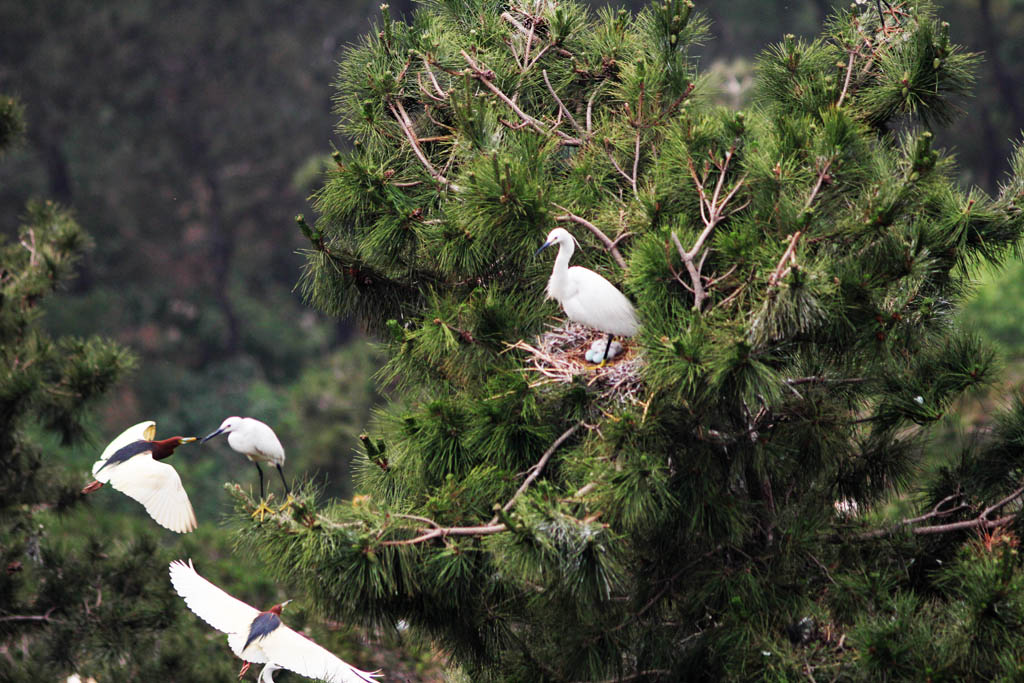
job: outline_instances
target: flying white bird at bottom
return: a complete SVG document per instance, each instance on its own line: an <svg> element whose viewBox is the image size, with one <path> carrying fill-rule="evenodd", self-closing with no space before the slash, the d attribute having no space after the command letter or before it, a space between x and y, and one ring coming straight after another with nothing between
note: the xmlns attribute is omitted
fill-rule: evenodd
<svg viewBox="0 0 1024 683"><path fill-rule="evenodd" d="M259 678L260 683L273 683L272 672L281 667L307 677L335 683L373 683L379 673L356 669L314 642L283 624L280 619L281 610L289 601L275 605L262 612L230 595L199 575L190 561L177 560L170 563L169 569L172 585L191 611L216 629L228 634L228 643L231 650L245 662L238 676L243 676L253 662L266 664Z"/></svg>
<svg viewBox="0 0 1024 683"><path fill-rule="evenodd" d="M569 267L569 262L575 250L575 238L564 228L556 228L549 233L546 240L535 254L556 243L560 246L547 287L547 298L558 300L569 319L607 334L604 352L600 356L602 367L607 360L613 336L634 336L639 326L635 309L625 295L600 274L580 266Z"/></svg>

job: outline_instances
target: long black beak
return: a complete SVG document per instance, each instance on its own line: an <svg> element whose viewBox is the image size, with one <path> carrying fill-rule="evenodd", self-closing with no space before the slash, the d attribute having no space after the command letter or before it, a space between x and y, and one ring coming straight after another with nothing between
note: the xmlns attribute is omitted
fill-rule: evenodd
<svg viewBox="0 0 1024 683"><path fill-rule="evenodd" d="M223 429L218 429L203 438L200 442L200 444L204 443L222 433Z"/></svg>
<svg viewBox="0 0 1024 683"><path fill-rule="evenodd" d="M535 257L540 254L539 253L552 244L552 242L546 242L540 246L537 250L534 255Z"/></svg>

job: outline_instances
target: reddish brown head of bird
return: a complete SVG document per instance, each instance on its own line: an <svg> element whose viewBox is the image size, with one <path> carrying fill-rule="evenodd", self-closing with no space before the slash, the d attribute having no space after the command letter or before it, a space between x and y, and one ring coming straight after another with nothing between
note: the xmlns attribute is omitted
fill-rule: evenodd
<svg viewBox="0 0 1024 683"><path fill-rule="evenodd" d="M168 457L173 454L176 448L183 444L192 442L197 440L197 437L186 437L177 436L166 439L149 442L151 445L151 450L153 459L160 460Z"/></svg>
<svg viewBox="0 0 1024 683"><path fill-rule="evenodd" d="M186 437L177 436L166 439L150 441L146 440L139 440L131 443L121 448L111 455L96 472L100 472L108 467L113 467L122 463L137 455L145 453L151 453L153 460L159 460L164 459L172 455L177 447L183 444L196 441L198 437ZM97 490L102 487L103 483L99 481L93 481L82 489L82 494L87 494Z"/></svg>
<svg viewBox="0 0 1024 683"><path fill-rule="evenodd" d="M280 616L283 608L293 600L288 600L282 603L276 604L270 608L267 612Z"/></svg>

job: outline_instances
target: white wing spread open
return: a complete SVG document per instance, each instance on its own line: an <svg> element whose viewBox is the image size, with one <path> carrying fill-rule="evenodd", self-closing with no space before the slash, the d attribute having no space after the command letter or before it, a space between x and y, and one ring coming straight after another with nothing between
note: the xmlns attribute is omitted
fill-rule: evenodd
<svg viewBox="0 0 1024 683"><path fill-rule="evenodd" d="M275 668L285 668L307 677L324 680L330 683L372 683L379 674L362 671L351 666L314 642L282 624L265 636L256 640L242 651L253 621L260 614L258 610L235 598L202 577L195 571L191 561L176 560L170 564L170 578L175 589L194 613L213 627L228 634L228 645L236 655L249 662L276 665L263 673L269 678Z"/></svg>
<svg viewBox="0 0 1024 683"><path fill-rule="evenodd" d="M136 441L143 440L153 440L155 437L155 421L145 421L128 428L106 446L99 459L93 466L93 475L97 471L108 458L123 447Z"/></svg>
<svg viewBox="0 0 1024 683"><path fill-rule="evenodd" d="M97 479L141 503L153 519L162 526L178 533L186 533L195 529L197 524L194 512L179 476L172 466L153 460L151 452L137 454L125 461L110 466L97 474Z"/></svg>
<svg viewBox="0 0 1024 683"><path fill-rule="evenodd" d="M270 662L306 677L328 681L328 683L372 683L379 674L362 671L351 666L324 648L285 625L281 625L265 637L252 643L242 657L251 661L258 661L253 656L256 649L266 658L262 661Z"/></svg>
<svg viewBox="0 0 1024 683"><path fill-rule="evenodd" d="M218 630L229 634L243 632L248 633L251 623L260 614L257 609L233 597L201 576L195 571L191 561L176 560L170 563L170 579L175 590L185 601L188 608L207 623Z"/></svg>

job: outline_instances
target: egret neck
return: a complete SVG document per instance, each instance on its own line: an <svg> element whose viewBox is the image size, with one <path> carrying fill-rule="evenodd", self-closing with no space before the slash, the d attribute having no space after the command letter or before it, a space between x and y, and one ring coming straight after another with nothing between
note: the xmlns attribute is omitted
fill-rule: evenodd
<svg viewBox="0 0 1024 683"><path fill-rule="evenodd" d="M574 295L573 287L568 274L570 260L576 248L572 240L559 242L559 250L555 260L552 272L548 282L547 291L548 296L558 301L562 301Z"/></svg>

